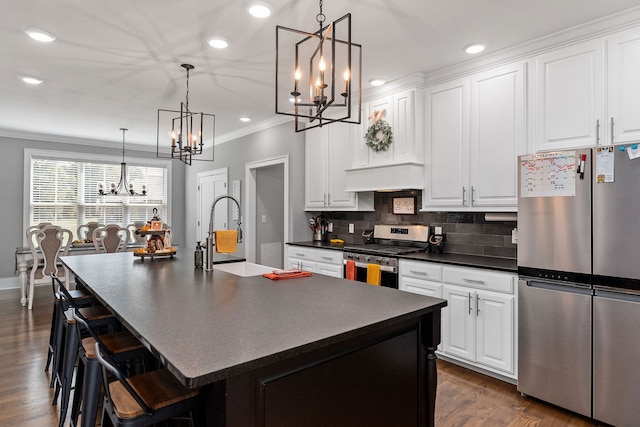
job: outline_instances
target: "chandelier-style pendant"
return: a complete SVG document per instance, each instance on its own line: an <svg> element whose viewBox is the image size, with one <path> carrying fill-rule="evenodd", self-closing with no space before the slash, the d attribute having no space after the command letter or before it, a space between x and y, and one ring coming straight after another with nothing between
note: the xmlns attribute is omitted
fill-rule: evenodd
<svg viewBox="0 0 640 427"><path fill-rule="evenodd" d="M101 181L97 183L97 191L100 195L105 196L113 195L114 196L146 196L146 185L142 183L140 192L135 191L134 183L127 180L127 166L125 162L125 132L129 129L125 128L120 128L123 134L122 157L120 179L118 183L112 182L109 185L109 189L106 189L106 183Z"/></svg>
<svg viewBox="0 0 640 427"><path fill-rule="evenodd" d="M215 133L215 116L212 114L192 112L189 108L189 72L195 68L192 64L181 64L186 71L186 102L181 102L179 110L170 110L158 109L157 142L157 158L169 158L164 156L161 147L170 147L170 158L177 159L190 166L193 160L213 161L213 149ZM207 144L211 149L211 156L206 155L205 141L211 141ZM167 130L170 121L170 130ZM197 159L193 156L202 156ZM205 134L210 131L209 136Z"/></svg>
<svg viewBox="0 0 640 427"><path fill-rule="evenodd" d="M325 26L326 17L322 11L323 1L319 0L320 11L316 17L320 29L314 32L308 32L280 26L276 26L276 113L295 117L295 131L299 132L335 122L361 124L361 79L362 47L351 40L351 14L349 13Z"/></svg>

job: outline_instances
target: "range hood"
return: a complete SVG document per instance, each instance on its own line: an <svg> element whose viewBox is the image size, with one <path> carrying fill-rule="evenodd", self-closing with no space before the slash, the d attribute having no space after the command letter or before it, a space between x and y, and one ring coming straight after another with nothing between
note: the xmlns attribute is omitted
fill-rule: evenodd
<svg viewBox="0 0 640 427"><path fill-rule="evenodd" d="M410 162L402 163L354 168L345 170L346 176L346 191L356 192L404 190L418 190L422 191L424 188L424 173L423 164Z"/></svg>

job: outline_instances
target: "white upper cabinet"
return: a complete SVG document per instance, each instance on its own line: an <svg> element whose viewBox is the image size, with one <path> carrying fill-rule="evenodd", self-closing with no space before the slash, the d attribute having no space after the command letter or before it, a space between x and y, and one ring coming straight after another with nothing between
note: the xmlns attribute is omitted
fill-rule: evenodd
<svg viewBox="0 0 640 427"><path fill-rule="evenodd" d="M427 89L427 131L425 161L425 188L423 200L423 210L431 210L445 208L463 210L515 210L517 205L517 156L525 151L524 110L524 65L520 63L493 69Z"/></svg>
<svg viewBox="0 0 640 427"><path fill-rule="evenodd" d="M396 129L394 121L393 100L393 96L388 96L367 103L366 114L362 117L362 121L366 124L365 133L362 134L361 139L362 143L366 146L364 136L368 127L372 122L370 118L375 111L383 111L382 120L384 120L391 126L393 134L393 142L386 150L376 152L367 147L368 149L368 166L382 165L392 163L394 158L393 154L396 143Z"/></svg>
<svg viewBox="0 0 640 427"><path fill-rule="evenodd" d="M334 123L329 125L305 131L305 210L312 211L336 211L373 210L373 193L367 193L359 194L345 190L346 169L351 165L350 127L355 125L341 123Z"/></svg>
<svg viewBox="0 0 640 427"><path fill-rule="evenodd" d="M466 205L469 178L468 171L468 139L469 79L461 79L428 88L426 94L426 103L427 131L425 159L425 187L423 199L423 208L438 207L452 207L461 208Z"/></svg>
<svg viewBox="0 0 640 427"><path fill-rule="evenodd" d="M640 141L640 29L634 29L608 39L608 118L607 122L608 128L608 134L601 136L605 143L623 143L635 141Z"/></svg>
<svg viewBox="0 0 640 427"><path fill-rule="evenodd" d="M604 106L605 75L604 70L604 40L599 39L565 47L538 56L533 59L533 74L530 87L533 94L533 115L532 119L533 139L532 149L536 151L579 147L598 144L606 129Z"/></svg>
<svg viewBox="0 0 640 427"><path fill-rule="evenodd" d="M471 80L471 114L469 166L470 170L470 195L469 206L476 207L517 206L517 156L525 153L524 100L524 64L517 64L511 66L503 67L473 76Z"/></svg>

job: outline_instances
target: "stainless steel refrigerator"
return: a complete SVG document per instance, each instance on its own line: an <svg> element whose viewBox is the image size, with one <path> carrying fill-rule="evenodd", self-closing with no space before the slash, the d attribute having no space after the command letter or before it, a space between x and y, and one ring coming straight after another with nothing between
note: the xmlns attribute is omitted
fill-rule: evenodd
<svg viewBox="0 0 640 427"><path fill-rule="evenodd" d="M640 376L635 369L640 352L640 214L640 147L623 145L520 156L519 162L518 247L519 291L519 336L518 391L615 426L635 425L640 417L640 405L635 404L635 398L640 392Z"/></svg>

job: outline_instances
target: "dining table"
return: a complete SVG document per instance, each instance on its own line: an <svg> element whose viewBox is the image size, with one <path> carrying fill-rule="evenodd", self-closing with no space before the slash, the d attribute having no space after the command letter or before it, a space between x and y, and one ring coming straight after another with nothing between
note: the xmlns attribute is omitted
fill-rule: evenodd
<svg viewBox="0 0 640 427"><path fill-rule="evenodd" d="M27 298L26 292L29 279L27 273L29 268L33 263L33 255L30 247L25 246L23 247L17 247L15 253L15 268L17 273L18 273L21 292L21 297L20 302L22 306L26 306ZM73 256L79 255L94 254L96 253L95 247L93 243L72 243L67 254ZM127 244L125 251L131 252L145 245L142 243L136 242ZM61 253L64 248L63 246L60 250ZM38 248L37 253L41 252Z"/></svg>
<svg viewBox="0 0 640 427"><path fill-rule="evenodd" d="M212 271L195 268L192 257L180 254L172 258L145 261L127 253L61 257L61 262L75 275L77 284L92 292L186 388L199 388L207 415L207 425L250 426L339 426L362 425L391 426L433 426L436 397L436 349L440 341L441 309L446 306L446 300L315 274L308 277L274 280L259 275L245 276L230 274L214 267Z"/></svg>

